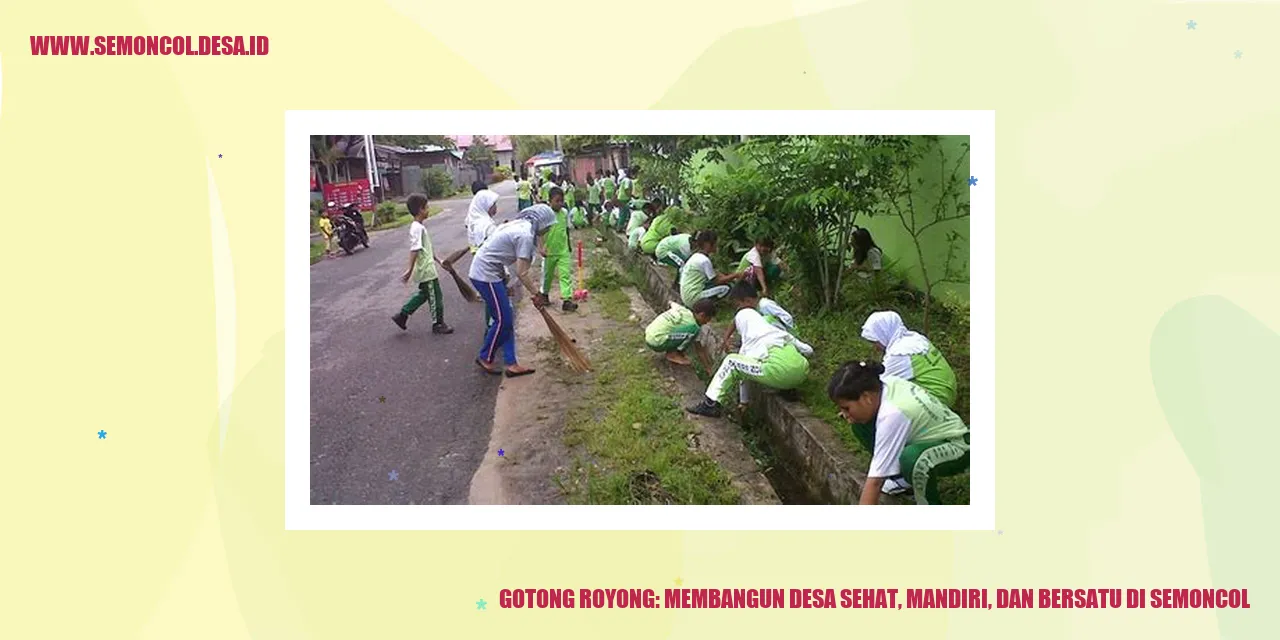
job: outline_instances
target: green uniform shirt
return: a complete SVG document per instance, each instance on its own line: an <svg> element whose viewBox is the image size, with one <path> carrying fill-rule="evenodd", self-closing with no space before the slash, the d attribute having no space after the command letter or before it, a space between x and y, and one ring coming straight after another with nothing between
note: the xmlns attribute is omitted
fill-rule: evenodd
<svg viewBox="0 0 1280 640"><path fill-rule="evenodd" d="M570 213L570 217L575 228L582 228L586 226L587 222L585 214L585 208L581 207L574 207Z"/></svg>
<svg viewBox="0 0 1280 640"><path fill-rule="evenodd" d="M566 185L564 188L564 193L565 203L567 207L572 208L576 205L576 190L573 186Z"/></svg>
<svg viewBox="0 0 1280 640"><path fill-rule="evenodd" d="M548 256L557 255L563 256L570 254L568 231L568 220L567 209L562 208L556 214L556 223L549 228L548 227L545 245Z"/></svg>
<svg viewBox="0 0 1280 640"><path fill-rule="evenodd" d="M614 199L616 191L616 185L611 178L602 180L604 193L607 199L612 200Z"/></svg>
<svg viewBox="0 0 1280 640"><path fill-rule="evenodd" d="M423 224L415 220L409 227L410 251L418 251L411 274L412 283L417 284L434 280L438 278L434 257L433 248L428 232Z"/></svg>
<svg viewBox="0 0 1280 640"><path fill-rule="evenodd" d="M692 255L682 267L679 280L682 300L686 306L692 306L701 297L709 282L716 276L711 260L704 254L699 252Z"/></svg>
<svg viewBox="0 0 1280 640"><path fill-rule="evenodd" d="M640 245L643 252L649 254L655 254L657 247L661 240L670 236L670 232L673 222L670 213L664 213L655 217L648 230L642 239Z"/></svg>
<svg viewBox="0 0 1280 640"><path fill-rule="evenodd" d="M944 405L949 407L954 404L957 392L957 380L954 372L939 350L931 344L929 350L924 353L909 356L913 376L912 380L936 398Z"/></svg>
<svg viewBox="0 0 1280 640"><path fill-rule="evenodd" d="M630 187L630 191L633 196L637 198L644 198L644 193L643 188L639 179L632 179Z"/></svg>
<svg viewBox="0 0 1280 640"><path fill-rule="evenodd" d="M618 184L618 198L624 200L629 199L629 192L631 181L630 179L621 179Z"/></svg>
<svg viewBox="0 0 1280 640"><path fill-rule="evenodd" d="M588 204L600 204L601 187L599 182L595 182L588 187Z"/></svg>
<svg viewBox="0 0 1280 640"><path fill-rule="evenodd" d="M645 340L650 345L660 345L664 343L672 332L678 328L686 328L690 325L697 326L693 313L686 307L673 303L669 310L659 315L645 328Z"/></svg>
<svg viewBox="0 0 1280 640"><path fill-rule="evenodd" d="M661 258L663 256L669 254L676 254L683 260L687 260L691 253L691 244L690 246L691 234L687 234L668 235L658 242L655 249L655 257Z"/></svg>
<svg viewBox="0 0 1280 640"><path fill-rule="evenodd" d="M532 187L528 180L519 180L517 187L517 194L519 199L523 200L527 200L531 199Z"/></svg>
<svg viewBox="0 0 1280 640"><path fill-rule="evenodd" d="M961 437L968 433L969 429L954 412L942 405L940 401L918 384L892 376L883 376L885 394L881 402L887 401L909 420L910 424L906 438L906 444L929 442L940 442ZM883 406L880 412L884 412Z"/></svg>
<svg viewBox="0 0 1280 640"><path fill-rule="evenodd" d="M554 185L548 180L544 181L539 190L539 195L542 201L545 202L549 199L550 190Z"/></svg>
<svg viewBox="0 0 1280 640"><path fill-rule="evenodd" d="M642 210L636 209L631 211L626 229L626 233L629 234L635 229L641 227L648 219L647 215Z"/></svg>

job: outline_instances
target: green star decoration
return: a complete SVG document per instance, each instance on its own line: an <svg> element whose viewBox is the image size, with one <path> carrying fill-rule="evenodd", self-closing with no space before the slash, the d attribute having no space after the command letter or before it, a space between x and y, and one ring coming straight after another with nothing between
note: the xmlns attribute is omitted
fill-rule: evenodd
<svg viewBox="0 0 1280 640"><path fill-rule="evenodd" d="M486 601L482 599L481 599L476 602L477 608L479 610L486 610Z"/></svg>

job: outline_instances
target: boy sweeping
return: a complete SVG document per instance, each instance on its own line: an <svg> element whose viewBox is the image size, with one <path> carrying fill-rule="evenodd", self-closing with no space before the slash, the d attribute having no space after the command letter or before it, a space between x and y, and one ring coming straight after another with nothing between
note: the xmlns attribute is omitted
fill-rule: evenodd
<svg viewBox="0 0 1280 640"><path fill-rule="evenodd" d="M734 299L739 309L734 320L735 329L743 341L738 353L727 355L713 377L701 402L685 409L691 413L715 418L722 414L722 404L729 398L734 384L738 386L740 407L748 402L747 381L753 381L764 386L785 391L784 397L794 397L794 390L802 384L806 377L809 365L806 356L812 354L812 349L785 331L767 322L757 310L749 307L743 298Z"/></svg>
<svg viewBox="0 0 1280 640"><path fill-rule="evenodd" d="M562 301L562 311L576 311L578 306L572 299L573 290L572 273L573 262L570 246L568 213L564 206L564 193L559 187L552 187L549 191L549 205L555 213L556 221L546 232L544 251L542 293L549 298L554 280L558 278Z"/></svg>
<svg viewBox="0 0 1280 640"><path fill-rule="evenodd" d="M645 343L651 350L665 354L665 358L672 363L687 366L692 363L684 353L696 339L702 326L708 323L714 318L716 311L716 303L711 300L700 300L691 310L675 302L671 302L669 310L659 315L645 329Z"/></svg>
<svg viewBox="0 0 1280 640"><path fill-rule="evenodd" d="M403 330L407 330L407 319L422 305L429 302L433 314L434 322L431 329L434 334L451 334L454 330L444 322L443 297L439 282L431 240L423 222L429 216L428 201L425 195L415 193L409 196L406 203L409 212L415 217L409 228L410 250L410 259L408 267L401 277L402 282L411 282L417 286L417 290L397 314L392 317L394 323Z"/></svg>

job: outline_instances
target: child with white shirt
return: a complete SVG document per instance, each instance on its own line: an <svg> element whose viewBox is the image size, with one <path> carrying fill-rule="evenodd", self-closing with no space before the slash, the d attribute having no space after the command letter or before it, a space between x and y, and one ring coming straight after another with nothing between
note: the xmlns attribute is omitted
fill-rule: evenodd
<svg viewBox="0 0 1280 640"><path fill-rule="evenodd" d="M713 377L701 402L685 409L691 413L715 418L722 414L722 404L730 395L734 386L738 387L740 405L745 405L749 399L745 382L752 381L770 388L792 392L804 382L809 368L807 357L813 353L812 348L777 326L770 323L755 309L748 306L744 299L737 299L738 311L734 319L734 328L743 341L738 353L727 355Z"/></svg>

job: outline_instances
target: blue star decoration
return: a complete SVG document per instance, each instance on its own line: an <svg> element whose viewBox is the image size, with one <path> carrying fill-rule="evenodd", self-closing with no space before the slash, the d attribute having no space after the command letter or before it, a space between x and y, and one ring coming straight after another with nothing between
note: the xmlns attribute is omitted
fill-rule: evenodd
<svg viewBox="0 0 1280 640"><path fill-rule="evenodd" d="M393 481L397 480L398 476L398 473L394 470L392 470L389 474L389 481Z"/></svg>
<svg viewBox="0 0 1280 640"><path fill-rule="evenodd" d="M977 184L978 180L976 177L972 176L969 179L969 184L970 186L974 186Z"/></svg>
<svg viewBox="0 0 1280 640"><path fill-rule="evenodd" d="M504 451L504 450L500 448L497 453L501 457L503 457L505 452Z"/></svg>
<svg viewBox="0 0 1280 640"><path fill-rule="evenodd" d="M106 437L106 433L108 433L104 430L100 430L97 435L98 435L99 439L105 439Z"/></svg>
<svg viewBox="0 0 1280 640"><path fill-rule="evenodd" d="M485 609L487 602L482 599L481 599L476 602L477 608L479 610L487 610Z"/></svg>
<svg viewBox="0 0 1280 640"><path fill-rule="evenodd" d="M218 158L222 158L223 156L223 154L218 154Z"/></svg>
<svg viewBox="0 0 1280 640"><path fill-rule="evenodd" d="M1197 23L1193 20L1189 20L1186 24L1188 30L1195 30Z"/></svg>
<svg viewBox="0 0 1280 640"><path fill-rule="evenodd" d="M1237 50L1234 52L1234 56L1237 60L1238 59L1242 58L1243 53L1241 50Z"/></svg>

